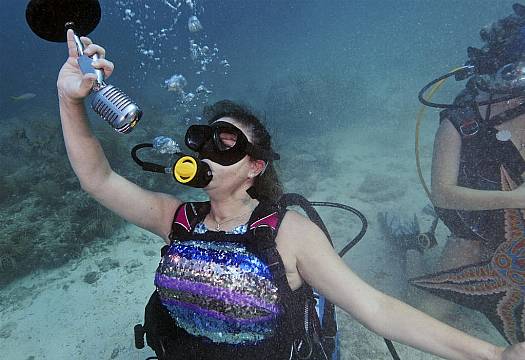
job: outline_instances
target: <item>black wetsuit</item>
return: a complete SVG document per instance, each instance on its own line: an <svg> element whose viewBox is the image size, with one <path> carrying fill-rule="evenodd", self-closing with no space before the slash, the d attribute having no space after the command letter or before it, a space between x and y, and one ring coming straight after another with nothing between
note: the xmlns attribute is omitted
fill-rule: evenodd
<svg viewBox="0 0 525 360"><path fill-rule="evenodd" d="M460 186L480 190L502 190L501 175L501 166L503 166L515 183L519 185L523 182L521 174L525 172L525 161L518 150L510 140L504 141L498 140L496 136L498 131L494 126L486 125L478 120L478 131L473 134L465 135L465 128L461 128L465 123L465 112L463 108L456 110L448 110L442 113L441 120L447 119L451 121L462 138L462 142L458 177L457 184ZM467 211L436 208L437 213L455 237L477 240L481 241L481 254L482 260L489 260L500 243L504 241L504 222L502 209L495 210Z"/></svg>

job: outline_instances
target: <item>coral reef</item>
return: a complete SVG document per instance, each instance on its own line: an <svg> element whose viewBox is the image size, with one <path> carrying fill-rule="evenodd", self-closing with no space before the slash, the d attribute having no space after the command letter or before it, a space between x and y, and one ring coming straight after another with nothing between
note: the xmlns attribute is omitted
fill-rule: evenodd
<svg viewBox="0 0 525 360"><path fill-rule="evenodd" d="M79 256L87 243L108 238L125 222L105 209L80 189L79 182L68 163L59 122L42 120L46 117L52 118L51 114L44 114L40 119L16 119L12 127L6 126L0 137L0 143L9 144L1 156L7 171L0 176L0 214L3 224L0 230L0 287L16 278L42 268L56 267ZM122 172L138 172L129 159L130 139L117 141L111 132L113 137L101 135L101 141L111 163Z"/></svg>
<svg viewBox="0 0 525 360"><path fill-rule="evenodd" d="M17 223L13 224L12 220L1 216L6 219L6 226L0 241L0 285L2 285L14 278L27 267L26 260L26 253L30 252L31 244L29 240L34 234L33 229L27 226L23 227L19 227Z"/></svg>

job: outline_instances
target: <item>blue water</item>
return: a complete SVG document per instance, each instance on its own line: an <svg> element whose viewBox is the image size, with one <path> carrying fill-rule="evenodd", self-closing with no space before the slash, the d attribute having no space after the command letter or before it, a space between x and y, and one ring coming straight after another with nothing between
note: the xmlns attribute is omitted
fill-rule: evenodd
<svg viewBox="0 0 525 360"><path fill-rule="evenodd" d="M93 126L100 135L112 165L124 175L143 186L162 191L172 191L173 184L137 172L129 157L130 145L151 140L156 135L169 135L180 141L188 124L197 123L202 104L226 98L245 102L264 115L277 143L276 147L285 154L282 169L293 165L296 149L307 164L318 164L319 168L301 168L283 178L288 189L317 196L316 200L342 200L318 183L328 175L337 184L360 183L369 175L396 177L396 163L389 168L363 165L360 157L371 151L365 139L377 135L387 145L391 142L403 150L397 156L413 184L399 183L399 189L414 188L419 195L404 194L405 213L418 212L425 204L410 157L413 144L413 119L418 108L417 91L430 80L465 62L467 46L482 46L478 33L481 27L510 13L513 0L316 0L199 0L193 10L183 0L121 0L117 1L101 0L102 20L89 37L107 49L106 57L115 64L115 70L108 82L124 90L144 109L144 116L136 131L126 136L117 135L95 115L90 113ZM27 1L3 0L0 13L0 104L3 132L0 136L1 162L0 207L4 224L0 228L0 251L6 254L0 273L0 283L11 291L14 281L37 276L39 271L60 268L71 258L81 258L84 245L95 246L124 225L82 195L65 155L60 132L56 88L57 74L67 55L65 44L45 41L33 34L24 20ZM320 160L339 156L343 150L330 154L332 134L354 134L357 143L362 140L362 148L353 151L355 157L324 165ZM384 266L386 261L375 247L362 247L354 263L358 273L373 282L371 256ZM183 101L181 95L167 90L164 80L181 73L188 81L184 94L192 93L203 84L211 93L198 95L191 101ZM367 344L367 337L359 344L345 342L342 359L384 357L368 349L382 344ZM363 199L351 195L342 202L358 201L371 217L386 207L396 208L395 200ZM450 83L437 97L448 102L462 85ZM195 13L204 27L199 33L189 33L187 21ZM4 325L0 324L0 345L14 346ZM192 60L190 41L209 50ZM47 358L45 354L28 353L20 350L18 360ZM392 287L376 278L378 286L397 295L398 283ZM432 114L426 140L430 147L436 116ZM32 99L14 101L10 96L35 93ZM79 344L77 356L82 359L93 359ZM44 229L39 225L55 214L57 219ZM110 218L103 226L93 221L98 215ZM309 148L303 139L324 139ZM35 244L43 245L37 253L25 254ZM70 244L72 232L84 242ZM57 246L50 250L45 245L56 241ZM157 243L149 246L155 251L161 246ZM136 305L136 314L142 313L141 305ZM293 179L298 173L304 184ZM174 190L177 194L185 191L179 187ZM497 336L490 340L501 342ZM342 223L328 220L337 226ZM333 199L318 198L325 195Z"/></svg>
<svg viewBox="0 0 525 360"><path fill-rule="evenodd" d="M313 73L329 71L343 78L357 77L369 87L396 79L404 79L403 93L412 94L431 76L464 62L466 46L481 44L477 34L480 27L508 13L512 1L376 1L238 1L202 1L197 3L205 10L199 16L204 28L207 43L217 45L221 53L231 64L228 78L209 73L202 77L215 84L218 98L238 98L246 95L246 89L266 89L273 80L295 73ZM122 20L126 8L133 9L152 32L169 26L176 14L160 0L151 2L148 10L140 2L126 0L124 6L112 1L102 1L103 16L99 26L89 35L108 49L108 56L117 66L112 81L142 101L144 107L164 105L169 95L159 89L162 82L174 73L184 73L193 70L183 58L188 56L188 41L191 36L186 27L187 19L191 12L186 5L181 7L182 14L175 30L169 33L169 41L163 42L160 70L156 66L155 62L138 53L137 46L140 42L134 36L137 26L131 21ZM35 36L25 22L25 1L5 0L2 5L1 20L1 40L4 51L1 59L2 95L0 104L5 116L10 117L21 109L7 97L30 91L38 94L37 103L51 105L55 99L55 82L58 69L66 53L63 44L50 43ZM141 61L149 62L146 76L137 68ZM200 79L187 73L189 82L198 83ZM154 43L151 37L142 41L148 45ZM144 20L145 13L149 13L149 20ZM143 91L131 90L139 86ZM250 102L261 101L250 97Z"/></svg>

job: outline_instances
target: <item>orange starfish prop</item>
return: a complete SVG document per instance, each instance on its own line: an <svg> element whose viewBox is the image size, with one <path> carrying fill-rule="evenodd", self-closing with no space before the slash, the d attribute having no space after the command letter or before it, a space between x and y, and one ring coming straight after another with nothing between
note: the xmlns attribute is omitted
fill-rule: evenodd
<svg viewBox="0 0 525 360"><path fill-rule="evenodd" d="M426 290L436 295L482 312L500 332L510 344L525 341L525 211L521 209L504 209L505 231L505 241L500 244L490 261L483 262L416 278L409 280L412 285ZM501 167L502 190L509 191L517 187L505 169Z"/></svg>

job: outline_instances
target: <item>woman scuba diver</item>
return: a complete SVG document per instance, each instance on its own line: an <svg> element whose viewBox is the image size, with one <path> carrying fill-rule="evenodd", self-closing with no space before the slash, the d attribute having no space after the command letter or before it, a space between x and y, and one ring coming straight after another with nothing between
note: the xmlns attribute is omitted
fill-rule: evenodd
<svg viewBox="0 0 525 360"><path fill-rule="evenodd" d="M210 200L203 203L184 202L170 195L148 191L120 176L112 170L98 141L90 130L83 102L95 79L94 74L82 74L77 64L77 55L72 31L68 31L69 57L60 71L57 84L63 133L69 159L83 189L102 204L127 220L159 236L167 244L155 276L156 290L149 302L146 316L147 340L160 359L327 359L322 345L302 351L309 340L302 337L314 324L303 324L305 295L308 287L314 287L329 300L373 331L385 337L449 359L524 360L525 344L516 344L505 349L465 334L371 287L354 274L331 246L324 232L310 220L297 212L278 206L282 191L272 164L280 157L272 150L269 133L250 111L230 101L217 102L204 112L209 124L189 128L185 143L200 155L190 167L207 169L202 184ZM100 59L92 63L94 67L103 70L106 77L111 75L114 65L105 58L105 50L84 37L86 55L98 54ZM183 172L179 174L185 179L190 172Z"/></svg>
<svg viewBox="0 0 525 360"><path fill-rule="evenodd" d="M440 263L442 272L414 279L412 283L437 295L483 312L510 344L525 340L525 169L525 6L514 3L513 14L482 29L480 35L484 45L481 49L468 48L468 62L462 67L431 82L421 90L419 97L422 103L431 107L444 108L440 115L440 124L435 137L431 176L431 198L437 213L451 232L443 251ZM458 80L467 80L465 88L456 98L453 104L436 104L425 99L424 94L432 86L453 75Z"/></svg>

